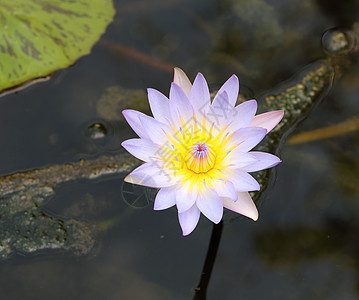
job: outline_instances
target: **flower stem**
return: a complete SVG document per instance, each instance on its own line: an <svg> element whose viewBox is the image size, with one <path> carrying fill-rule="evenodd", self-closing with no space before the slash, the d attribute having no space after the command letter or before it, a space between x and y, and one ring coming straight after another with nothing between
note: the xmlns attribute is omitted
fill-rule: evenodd
<svg viewBox="0 0 359 300"><path fill-rule="evenodd" d="M213 224L212 232L208 249L204 265L202 270L200 282L199 283L195 290L195 295L193 299L196 300L205 300L207 295L207 290L211 275L214 265L217 254L218 249L220 242L223 229L223 222L222 220L217 224Z"/></svg>

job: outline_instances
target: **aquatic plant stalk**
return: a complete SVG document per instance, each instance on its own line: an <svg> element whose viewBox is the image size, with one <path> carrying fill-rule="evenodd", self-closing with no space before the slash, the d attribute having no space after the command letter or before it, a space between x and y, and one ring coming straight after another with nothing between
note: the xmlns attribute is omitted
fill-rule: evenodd
<svg viewBox="0 0 359 300"><path fill-rule="evenodd" d="M196 300L205 300L207 295L207 290L213 269L218 250L223 230L223 220L217 224L213 224L213 226L209 246L207 252L206 257L202 271L200 281L198 285L195 290L195 295L193 299Z"/></svg>

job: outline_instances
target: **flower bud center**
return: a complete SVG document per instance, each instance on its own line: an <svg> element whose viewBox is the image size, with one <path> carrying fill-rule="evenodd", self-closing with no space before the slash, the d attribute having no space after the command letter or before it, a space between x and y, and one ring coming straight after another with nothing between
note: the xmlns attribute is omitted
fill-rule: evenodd
<svg viewBox="0 0 359 300"><path fill-rule="evenodd" d="M215 153L210 145L205 142L203 143L199 142L194 144L195 145L189 147L185 160L186 162L187 168L191 170L196 173L204 173L212 169L215 163L216 157Z"/></svg>

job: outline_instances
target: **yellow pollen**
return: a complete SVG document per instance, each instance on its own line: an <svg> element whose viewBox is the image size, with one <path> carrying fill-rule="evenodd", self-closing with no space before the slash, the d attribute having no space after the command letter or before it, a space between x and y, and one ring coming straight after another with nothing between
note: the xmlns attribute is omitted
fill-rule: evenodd
<svg viewBox="0 0 359 300"><path fill-rule="evenodd" d="M212 169L215 164L216 159L216 155L213 150L211 145L204 142L203 143L199 142L200 143L196 143L188 148L187 154L185 158L186 165L188 169L196 173L205 173Z"/></svg>

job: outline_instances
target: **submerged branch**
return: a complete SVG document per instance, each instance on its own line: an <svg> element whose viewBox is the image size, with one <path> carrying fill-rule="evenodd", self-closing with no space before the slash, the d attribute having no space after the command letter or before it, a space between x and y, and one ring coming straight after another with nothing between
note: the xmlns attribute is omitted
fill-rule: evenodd
<svg viewBox="0 0 359 300"><path fill-rule="evenodd" d="M116 52L121 53L125 55L141 62L148 65L156 68L160 70L172 73L175 66L161 61L135 49L130 48L117 43L116 44L110 41L106 40L102 40L101 39L100 44L109 49Z"/></svg>
<svg viewBox="0 0 359 300"><path fill-rule="evenodd" d="M359 130L359 116L355 116L355 117L338 124L301 133L299 133L290 138L287 143L291 145L305 143L339 136L355 131Z"/></svg>

